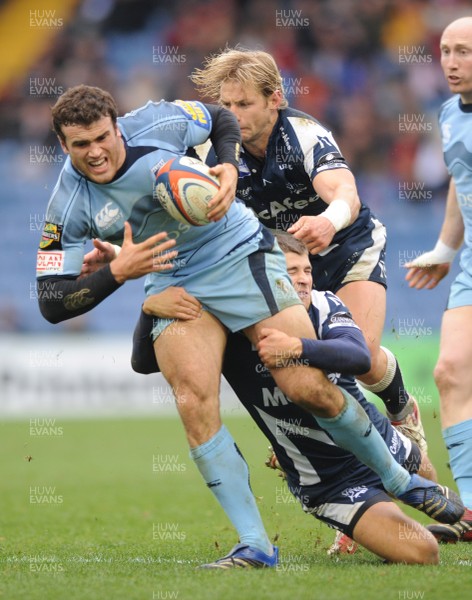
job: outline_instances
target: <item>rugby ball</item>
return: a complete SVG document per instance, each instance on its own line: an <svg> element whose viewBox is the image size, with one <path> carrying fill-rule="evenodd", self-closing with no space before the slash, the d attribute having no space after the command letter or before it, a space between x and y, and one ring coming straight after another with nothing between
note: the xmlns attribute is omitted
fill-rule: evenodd
<svg viewBox="0 0 472 600"><path fill-rule="evenodd" d="M198 159L184 156L174 158L165 163L156 174L155 189L155 196L165 210L176 220L194 226L201 226L212 222L207 218L208 205L220 188L218 179L209 173L209 167Z"/></svg>

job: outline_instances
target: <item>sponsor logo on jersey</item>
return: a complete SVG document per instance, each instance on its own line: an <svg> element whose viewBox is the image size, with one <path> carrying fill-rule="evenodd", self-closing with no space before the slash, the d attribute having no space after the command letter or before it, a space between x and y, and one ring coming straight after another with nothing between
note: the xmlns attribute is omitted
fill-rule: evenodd
<svg viewBox="0 0 472 600"><path fill-rule="evenodd" d="M37 263L36 268L37 272L51 271L59 273L63 272L64 260L64 251L44 252L38 251L37 256Z"/></svg>
<svg viewBox="0 0 472 600"><path fill-rule="evenodd" d="M96 214L94 219L96 224L100 229L105 230L109 228L118 221L123 218L123 214L120 208L115 206L113 202L110 201Z"/></svg>
<svg viewBox="0 0 472 600"><path fill-rule="evenodd" d="M59 224L49 223L51 222L46 222L44 226L41 239L39 245L40 249L48 248L58 250L62 249L61 241L63 226Z"/></svg>
<svg viewBox="0 0 472 600"><path fill-rule="evenodd" d="M266 388L262 388L263 404L266 407L273 406L286 405L292 401L277 387L273 388L273 390Z"/></svg>
<svg viewBox="0 0 472 600"><path fill-rule="evenodd" d="M287 150L291 151L292 149L292 147L290 143L290 139L288 134L285 130L283 126L280 129L282 139L287 149Z"/></svg>
<svg viewBox="0 0 472 600"><path fill-rule="evenodd" d="M156 176L161 167L165 164L166 160L162 159L151 168L151 172L152 172L154 176Z"/></svg>
<svg viewBox="0 0 472 600"><path fill-rule="evenodd" d="M269 207L257 213L259 218L265 220L276 218L279 213L283 213L290 209L301 210L305 208L311 203L315 202L318 198L318 196L314 196L316 197L311 197L305 200L292 200L288 197L281 201L283 202L274 201L270 202Z"/></svg>
<svg viewBox="0 0 472 600"><path fill-rule="evenodd" d="M316 173L318 173L327 170L343 168L344 169L349 169L349 168L343 161L339 160L340 161L333 161L328 163L324 163L316 168Z"/></svg>
<svg viewBox="0 0 472 600"><path fill-rule="evenodd" d="M369 489L365 486L357 486L355 487L347 488L341 492L342 495L350 499L350 500L353 504L361 495L365 494L368 490Z"/></svg>
<svg viewBox="0 0 472 600"><path fill-rule="evenodd" d="M271 375L270 371L265 365L261 363L257 363L257 364L255 367L255 372L262 375L263 376L269 377Z"/></svg>
<svg viewBox="0 0 472 600"><path fill-rule="evenodd" d="M394 430L393 429L392 439L391 443L389 447L390 452L394 455L398 453L400 446L400 439L396 431Z"/></svg>
<svg viewBox="0 0 472 600"><path fill-rule="evenodd" d="M176 100L174 104L178 105L191 120L208 130L210 129L208 119L202 107L202 105L197 102L193 101L188 101Z"/></svg>
<svg viewBox="0 0 472 600"><path fill-rule="evenodd" d="M328 328L331 329L342 326L343 327L352 327L358 329L358 327L352 319L351 315L346 313L338 313L333 315L329 319L328 324Z"/></svg>

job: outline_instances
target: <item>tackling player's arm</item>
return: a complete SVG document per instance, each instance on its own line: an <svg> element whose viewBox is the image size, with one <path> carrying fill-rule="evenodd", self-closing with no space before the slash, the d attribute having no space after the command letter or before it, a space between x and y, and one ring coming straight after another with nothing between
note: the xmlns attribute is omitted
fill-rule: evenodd
<svg viewBox="0 0 472 600"><path fill-rule="evenodd" d="M306 359L310 365L324 370L359 375L369 372L371 365L371 356L364 337L361 331L354 322L351 315L346 309L330 314L327 320L327 331L321 340L308 339L302 338L301 360Z"/></svg>
<svg viewBox="0 0 472 600"><path fill-rule="evenodd" d="M433 289L448 274L452 261L463 243L464 235L464 224L462 216L457 200L456 188L453 179L451 179L448 192L444 221L435 248L419 256L414 260L404 265L409 269L405 277L410 287L418 289Z"/></svg>
<svg viewBox="0 0 472 600"><path fill-rule="evenodd" d="M261 331L262 338L257 347L261 359L267 367L282 366L275 364L282 356L284 360L297 359L309 365L327 371L335 371L355 375L359 375L369 371L371 364L370 353L362 333L353 320L347 308L337 298L337 307L331 310L323 324L322 333L322 339L296 338L274 329L265 329Z"/></svg>
<svg viewBox="0 0 472 600"><path fill-rule="evenodd" d="M220 189L218 193L209 204L210 211L208 215L212 221L217 221L225 215L235 197L238 178L239 159L241 139L241 135L237 119L231 112L217 105L205 105L212 118L212 127L210 135L210 139L218 158L219 164L211 168L210 173L218 177L220 184Z"/></svg>

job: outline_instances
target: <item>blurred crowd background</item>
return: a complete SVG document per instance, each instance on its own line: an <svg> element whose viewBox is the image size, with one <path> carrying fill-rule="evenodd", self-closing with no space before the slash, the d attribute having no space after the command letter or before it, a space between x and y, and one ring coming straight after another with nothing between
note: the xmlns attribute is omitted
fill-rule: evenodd
<svg viewBox="0 0 472 600"><path fill-rule="evenodd" d="M393 331L406 319L422 318L421 326L437 328L449 286L430 293L407 290L402 263L434 245L443 215L447 181L437 128L437 111L449 94L440 68L438 45L442 28L455 18L472 13L472 3L455 0L224 0L157 0L51 0L42 2L0 1L0 57L5 66L0 75L0 195L2 276L0 280L0 330L13 332L98 331L131 332L142 298L142 281L128 283L91 313L59 326L51 326L39 315L35 293L35 257L48 198L65 159L50 129L50 107L66 88L81 83L101 86L114 94L122 114L152 99L198 98L188 76L208 55L229 45L263 49L273 54L281 69L290 105L311 114L331 128L356 177L361 197L387 226L389 290L387 328Z"/></svg>

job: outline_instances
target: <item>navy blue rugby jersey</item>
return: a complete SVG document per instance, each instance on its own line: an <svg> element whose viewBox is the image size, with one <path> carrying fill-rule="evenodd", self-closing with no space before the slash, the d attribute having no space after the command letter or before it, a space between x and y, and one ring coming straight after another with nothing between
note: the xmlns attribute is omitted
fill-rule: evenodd
<svg viewBox="0 0 472 600"><path fill-rule="evenodd" d="M224 375L242 403L273 446L279 461L287 476L291 487L297 489L304 486L310 486L310 498L316 502L317 497L322 502L328 496L345 488L346 477L362 482L367 475L371 479L374 475L370 469L358 461L354 455L336 445L327 432L320 427L314 417L291 401L276 384L269 371L261 362L256 350L250 351L250 343L242 333L229 336L223 371ZM339 298L328 292L313 291L309 313L319 340L327 340L349 335L353 328L359 329L351 317L349 311ZM403 449L398 433L390 427L388 421L375 406L367 401L359 389L353 376L331 372L326 375L332 382L344 388L359 401L380 433L387 440L393 455Z"/></svg>
<svg viewBox="0 0 472 600"><path fill-rule="evenodd" d="M291 108L279 110L279 116L269 139L265 160L258 159L242 148L240 156L237 196L249 207L253 210L261 222L270 228L286 230L303 216L316 216L323 212L328 206L313 188L313 178L323 171L334 169L349 169L331 132L323 126L312 116ZM370 230L370 210L366 205L362 205L358 218L353 224L335 234L332 245L339 245L346 239L363 231L367 226ZM214 151L211 147L207 146L199 150L199 155L211 165L216 163Z"/></svg>

